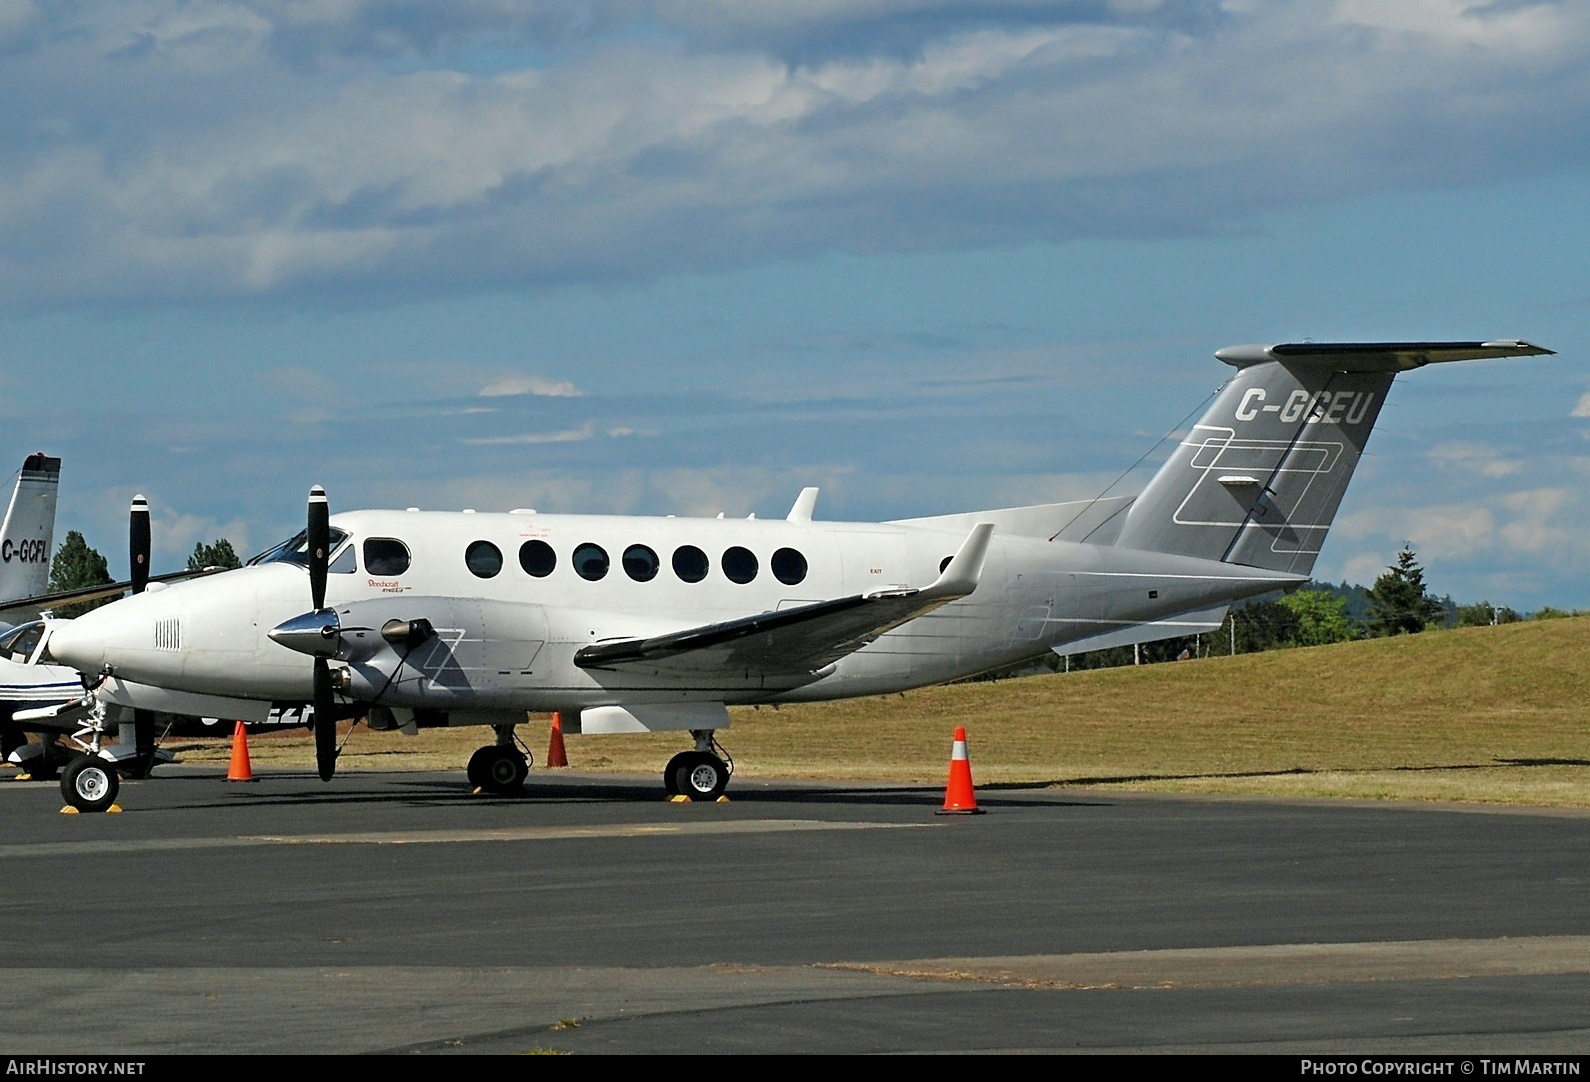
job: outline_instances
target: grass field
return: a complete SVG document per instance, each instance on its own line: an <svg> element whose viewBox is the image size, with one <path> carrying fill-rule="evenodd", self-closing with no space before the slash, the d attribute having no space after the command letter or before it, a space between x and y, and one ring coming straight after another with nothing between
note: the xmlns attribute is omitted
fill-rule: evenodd
<svg viewBox="0 0 1590 1082"><path fill-rule="evenodd" d="M1461 800L1590 807L1590 618L1573 618L1157 665L958 685L846 702L732 711L732 727L719 735L744 775L938 782L945 776L952 729L967 725L976 781L1234 793ZM345 768L459 768L487 730L431 730L412 737L356 731L341 760ZM649 736L570 736L566 745L575 768L652 773L689 741L684 734ZM312 758L308 736L295 732L252 740L255 763L307 765ZM225 761L225 741L177 743L185 761ZM546 719L538 717L520 731L540 759L546 752Z"/></svg>

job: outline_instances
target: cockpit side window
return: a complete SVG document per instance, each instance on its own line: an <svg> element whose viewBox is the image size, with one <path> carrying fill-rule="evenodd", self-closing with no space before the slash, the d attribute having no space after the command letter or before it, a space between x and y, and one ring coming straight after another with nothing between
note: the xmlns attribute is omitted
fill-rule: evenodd
<svg viewBox="0 0 1590 1082"><path fill-rule="evenodd" d="M367 538L363 543L363 557L366 573L373 576L389 577L402 575L409 569L411 561L410 551L402 541L391 538Z"/></svg>
<svg viewBox="0 0 1590 1082"><path fill-rule="evenodd" d="M8 630L0 635L0 656L21 663L26 662L39 644L45 626L42 621L32 621Z"/></svg>
<svg viewBox="0 0 1590 1082"><path fill-rule="evenodd" d="M250 566L279 562L284 562L303 567L308 567L308 549L306 532L301 530L298 534L248 561ZM334 552L350 536L344 531L332 527L329 534L330 540L330 551Z"/></svg>
<svg viewBox="0 0 1590 1082"><path fill-rule="evenodd" d="M357 546L353 544L348 544L342 550L329 564L328 572L338 574L353 574L356 570L356 562L355 551Z"/></svg>

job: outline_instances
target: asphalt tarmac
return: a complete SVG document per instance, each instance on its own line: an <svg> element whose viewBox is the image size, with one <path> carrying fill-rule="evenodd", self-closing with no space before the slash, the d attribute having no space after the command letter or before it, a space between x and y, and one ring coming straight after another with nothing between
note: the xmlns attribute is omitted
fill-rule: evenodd
<svg viewBox="0 0 1590 1082"><path fill-rule="evenodd" d="M596 1052L1275 1051L1309 1053L1583 1053L1590 1050L1590 817L1582 813L981 788L979 817L938 818L941 789L736 780L728 804L671 805L657 780L535 771L525 798L470 796L459 774L348 773L325 785L307 774L266 773L257 785L226 784L215 769L166 768L154 781L123 783L123 815L61 816L57 786L0 779L0 1051L30 1054L204 1052Z"/></svg>

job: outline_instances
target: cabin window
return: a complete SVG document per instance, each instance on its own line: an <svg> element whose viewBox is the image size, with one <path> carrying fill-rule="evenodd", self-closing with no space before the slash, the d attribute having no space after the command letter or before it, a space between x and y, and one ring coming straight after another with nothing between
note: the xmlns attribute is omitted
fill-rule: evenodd
<svg viewBox="0 0 1590 1082"><path fill-rule="evenodd" d="M410 568L411 558L408 547L400 540L388 538L368 538L363 543L362 549L364 565L367 575L383 577L402 575Z"/></svg>
<svg viewBox="0 0 1590 1082"><path fill-rule="evenodd" d="M694 546L686 545L676 549L672 557L672 565L676 575L683 581L693 583L702 581L707 575L709 568L709 559L702 550Z"/></svg>
<svg viewBox="0 0 1590 1082"><path fill-rule="evenodd" d="M726 550L722 556L721 563L725 576L735 583L746 584L754 580L758 572L759 564L756 556L748 549L739 546L735 546Z"/></svg>
<svg viewBox="0 0 1590 1082"><path fill-rule="evenodd" d="M637 544L629 547L623 552L622 565L627 575L632 579L639 582L651 581L656 576L660 567L660 561L655 551L644 545Z"/></svg>
<svg viewBox="0 0 1590 1082"><path fill-rule="evenodd" d="M801 583L807 575L808 565L803 554L792 548L779 548L771 557L770 566L775 576L781 583L792 586Z"/></svg>
<svg viewBox="0 0 1590 1082"><path fill-rule="evenodd" d="M579 576L590 581L596 581L604 578L608 571L610 562L607 552L597 544L583 543L575 549L572 558L574 569Z"/></svg>
<svg viewBox="0 0 1590 1082"><path fill-rule="evenodd" d="M466 565L472 574L481 578L490 578L496 576L501 570L503 563L502 553L496 545L486 540L478 540L469 544L465 554Z"/></svg>
<svg viewBox="0 0 1590 1082"><path fill-rule="evenodd" d="M519 561L524 571L531 576L540 578L550 575L555 568L557 560L555 552L546 542L538 540L524 542L519 551Z"/></svg>

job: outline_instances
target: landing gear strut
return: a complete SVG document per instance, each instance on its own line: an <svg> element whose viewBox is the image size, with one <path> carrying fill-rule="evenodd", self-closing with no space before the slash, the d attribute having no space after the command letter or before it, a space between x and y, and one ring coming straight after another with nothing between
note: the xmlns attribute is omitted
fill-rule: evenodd
<svg viewBox="0 0 1590 1082"><path fill-rule="evenodd" d="M683 796L694 802L708 802L717 800L723 794L733 770L732 760L720 755L722 748L716 743L712 730L693 730L697 744L696 749L675 755L666 766L663 776L665 788L670 797Z"/></svg>
<svg viewBox="0 0 1590 1082"><path fill-rule="evenodd" d="M113 806L119 789L120 776L116 766L101 754L103 741L108 728L104 704L96 700L90 712L78 722L78 728L70 738L83 753L73 757L61 773L60 789L67 804L81 812L105 812Z"/></svg>
<svg viewBox="0 0 1590 1082"><path fill-rule="evenodd" d="M513 725L494 726L497 733L497 743L479 748L470 758L466 770L468 781L473 788L499 795L511 795L520 791L528 775L529 765L527 757L515 746Z"/></svg>

